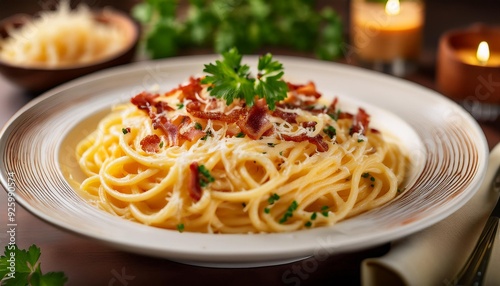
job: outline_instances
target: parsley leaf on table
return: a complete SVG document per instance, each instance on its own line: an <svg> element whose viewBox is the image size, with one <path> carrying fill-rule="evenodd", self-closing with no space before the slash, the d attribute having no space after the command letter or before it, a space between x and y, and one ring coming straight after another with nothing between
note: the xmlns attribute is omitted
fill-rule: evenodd
<svg viewBox="0 0 500 286"><path fill-rule="evenodd" d="M50 272L43 274L42 273L39 260L41 253L40 248L35 245L31 245L28 250L19 249L16 245L7 245L5 248L4 255L0 256L0 280L2 286L22 286L26 285L37 286L42 286L46 285L55 286L64 285L68 279L63 272Z"/></svg>
<svg viewBox="0 0 500 286"><path fill-rule="evenodd" d="M203 71L209 74L201 82L205 84L211 84L208 90L212 96L226 100L226 104L230 104L236 99L243 99L250 108L254 103L255 97L264 98L270 110L274 110L276 103L287 97L288 86L281 78L284 74L282 64L277 61L274 61L271 54L267 54L259 58L258 67L258 75L256 79L251 77L249 65L241 65L242 56L235 47L227 52L222 53L223 60L217 60L215 64L211 63L206 65Z"/></svg>

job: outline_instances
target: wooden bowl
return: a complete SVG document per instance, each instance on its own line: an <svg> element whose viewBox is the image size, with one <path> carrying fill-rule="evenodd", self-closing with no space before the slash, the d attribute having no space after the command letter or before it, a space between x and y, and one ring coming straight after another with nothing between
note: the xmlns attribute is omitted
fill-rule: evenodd
<svg viewBox="0 0 500 286"><path fill-rule="evenodd" d="M126 38L126 47L118 53L97 61L86 64L82 64L71 66L67 66L59 68L55 67L33 67L16 65L0 59L0 72L6 78L16 85L29 92L36 94L40 93L75 78L103 69L128 63L132 61L134 57L136 48L140 37L140 30L139 25L126 14L112 10L107 9L93 12L96 20L116 26L125 32ZM3 20L0 24L0 37L3 39L9 37L7 27L12 27L19 28L30 19L30 15L18 14Z"/></svg>

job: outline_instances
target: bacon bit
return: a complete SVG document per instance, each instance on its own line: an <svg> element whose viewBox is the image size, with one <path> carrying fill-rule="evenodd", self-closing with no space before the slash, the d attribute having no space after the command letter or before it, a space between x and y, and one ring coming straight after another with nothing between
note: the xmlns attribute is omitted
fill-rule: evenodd
<svg viewBox="0 0 500 286"><path fill-rule="evenodd" d="M354 118L352 126L350 130L350 135L354 134L355 133L359 133L365 136L365 132L368 130L368 126L370 121L370 116L366 113L364 109L360 108L359 107L358 112Z"/></svg>
<svg viewBox="0 0 500 286"><path fill-rule="evenodd" d="M161 140L158 135L154 134L152 135L148 135L142 139L140 143L141 147L145 152L150 153L155 153L159 151L159 145L161 141Z"/></svg>
<svg viewBox="0 0 500 286"><path fill-rule="evenodd" d="M304 134L293 136L282 134L282 138L287 141L300 142L304 141L308 141L312 144L313 144L317 147L317 151L322 152L328 151L329 147L327 143L323 141L323 139L321 135L316 135L315 137L311 137L307 136L304 132Z"/></svg>
<svg viewBox="0 0 500 286"><path fill-rule="evenodd" d="M196 162L192 162L189 167L191 174L188 187L189 187L189 194L192 199L196 202L200 200L202 194L202 190L200 184L200 178L199 174L198 163Z"/></svg>
<svg viewBox="0 0 500 286"><path fill-rule="evenodd" d="M244 118L248 111L244 108L239 109L235 109L228 114L220 112L206 112L201 110L201 102L191 102L186 105L186 109L188 113L195 117L203 119L219 120L228 123L232 123L236 122L241 119Z"/></svg>
<svg viewBox="0 0 500 286"><path fill-rule="evenodd" d="M291 102L287 100L291 98L289 97L291 96L287 97L286 102L278 102L276 105L276 107L286 109L292 109L299 108L300 104L300 103L295 102ZM277 108L276 111L278 110Z"/></svg>
<svg viewBox="0 0 500 286"><path fill-rule="evenodd" d="M169 146L175 146L179 145L179 129L176 125L169 121L166 117L162 115L155 118L153 122L153 128L156 129L160 128L167 137L169 144Z"/></svg>
<svg viewBox="0 0 500 286"><path fill-rule="evenodd" d="M216 109L218 105L217 103L217 99L215 98L210 98L209 103L208 105L207 103L206 110L211 110Z"/></svg>
<svg viewBox="0 0 500 286"><path fill-rule="evenodd" d="M267 116L268 110L265 100L261 99L256 101L254 105L250 109L245 119L237 121L237 124L244 133L252 139L258 139L271 129L273 128L273 124L270 121Z"/></svg>
<svg viewBox="0 0 500 286"><path fill-rule="evenodd" d="M372 128L370 128L370 132L372 133L379 134L381 133L378 129Z"/></svg>
<svg viewBox="0 0 500 286"><path fill-rule="evenodd" d="M323 141L323 137L322 136L318 134L317 136L313 137L308 137L311 139L308 139L310 143L314 144L317 148L317 151L321 152L325 152L329 150L329 147L327 143Z"/></svg>
<svg viewBox="0 0 500 286"><path fill-rule="evenodd" d="M273 111L272 115L274 116L282 119L289 123L293 124L297 122L296 121L297 114L293 112L285 112L277 109Z"/></svg>
<svg viewBox="0 0 500 286"><path fill-rule="evenodd" d="M192 113L197 111L201 111L202 109L202 103L198 101L191 101L193 102L189 102L186 106L186 110L188 113Z"/></svg>
<svg viewBox="0 0 500 286"><path fill-rule="evenodd" d="M195 141L201 138L206 135L203 131L195 129L196 128L190 127L186 132L182 133L181 132L181 136L191 142Z"/></svg>
<svg viewBox="0 0 500 286"><path fill-rule="evenodd" d="M310 121L306 122L302 122L302 127L307 128L315 127L317 124L317 122L313 121Z"/></svg>
<svg viewBox="0 0 500 286"><path fill-rule="evenodd" d="M274 132L274 128L270 128L261 135L263 136L271 136Z"/></svg>
<svg viewBox="0 0 500 286"><path fill-rule="evenodd" d="M205 135L205 134L206 133L201 130L195 129L194 127L190 127L184 132L180 132L180 136L187 140L191 142L199 139ZM192 121L190 117L188 116L181 115L174 119L172 123L179 127L179 131L181 131L185 128L183 127L190 125Z"/></svg>
<svg viewBox="0 0 500 286"><path fill-rule="evenodd" d="M164 112L165 111L172 111L175 109L171 107L167 104L168 103L161 101L159 101L155 103L156 113L159 114Z"/></svg>
<svg viewBox="0 0 500 286"><path fill-rule="evenodd" d="M338 119L353 119L354 117L354 115L350 113L346 112L341 112L339 115Z"/></svg>
<svg viewBox="0 0 500 286"><path fill-rule="evenodd" d="M338 102L338 98L336 97L335 97L331 104L328 107L326 111L326 113L330 114L334 114L336 111L336 106Z"/></svg>
<svg viewBox="0 0 500 286"><path fill-rule="evenodd" d="M307 96L312 96L316 98L316 99L321 97L321 95L316 89L314 82L310 81L307 84L303 85L299 85L288 83L287 82L289 90L290 91L294 91L298 94L306 95Z"/></svg>
<svg viewBox="0 0 500 286"><path fill-rule="evenodd" d="M181 91L179 98L182 102L183 99L197 100L196 95L200 93L203 88L201 84L201 79L199 78L190 77L189 79L189 83L183 86L184 85L179 85L178 87L173 89L165 94L165 96L171 96L175 94L179 91Z"/></svg>
<svg viewBox="0 0 500 286"><path fill-rule="evenodd" d="M147 112L152 119L155 115L152 109L152 108L156 103L154 99L160 95L156 94L152 94L147 92L141 92L135 96L131 99L131 103L135 105L141 110L143 110Z"/></svg>
<svg viewBox="0 0 500 286"><path fill-rule="evenodd" d="M142 92L131 99L131 103L137 106L139 109L147 112L152 121L152 125L155 130L160 128L167 137L169 141L169 146L178 145L178 130L177 126L173 125L164 115L157 115L165 111L169 111L174 110L165 102L156 102L154 99L160 95L156 94L151 94L146 92ZM156 111L152 109L154 105Z"/></svg>
<svg viewBox="0 0 500 286"><path fill-rule="evenodd" d="M202 89L203 89L201 85L201 80L200 78L196 78L190 77L188 85L181 87L182 92L184 96L188 99L195 100L198 93L199 95Z"/></svg>

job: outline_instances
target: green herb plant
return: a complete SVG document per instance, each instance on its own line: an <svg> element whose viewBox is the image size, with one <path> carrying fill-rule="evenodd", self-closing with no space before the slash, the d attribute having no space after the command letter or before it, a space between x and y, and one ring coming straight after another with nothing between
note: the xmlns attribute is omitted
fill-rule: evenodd
<svg viewBox="0 0 500 286"><path fill-rule="evenodd" d="M189 48L211 49L218 54L226 51L235 46L244 54L254 53L263 48L276 47L315 53L318 58L328 60L336 59L342 55L342 22L339 16L333 9L326 7L318 11L315 1L305 0L192 0L188 1L168 0L144 0L133 8L132 15L143 24L145 33L144 42L146 51L153 58L160 58L178 55L180 51Z"/></svg>
<svg viewBox="0 0 500 286"><path fill-rule="evenodd" d="M205 187L210 183L211 183L215 181L214 177L210 174L209 170L203 165L199 165L201 166L198 166L198 171L200 175L199 182L201 187Z"/></svg>
<svg viewBox="0 0 500 286"><path fill-rule="evenodd" d="M40 248L35 245L31 245L27 250L20 249L14 244L10 244L5 247L4 255L0 256L0 285L5 286L23 286L27 285L32 286L57 286L64 285L68 279L63 272L49 272L44 274L42 273L39 259L41 254Z"/></svg>
<svg viewBox="0 0 500 286"><path fill-rule="evenodd" d="M247 64L241 65L242 56L235 47L226 52L222 52L223 59L206 65L203 71L208 74L201 82L205 84L211 84L208 90L212 96L219 98L224 99L229 106L235 99L241 99L245 101L246 105L250 107L254 104L255 98L264 98L270 110L274 110L277 103L287 97L288 86L281 78L284 74L282 64L274 60L269 53L259 58L258 65L258 74L256 78L252 77L250 72L250 68Z"/></svg>

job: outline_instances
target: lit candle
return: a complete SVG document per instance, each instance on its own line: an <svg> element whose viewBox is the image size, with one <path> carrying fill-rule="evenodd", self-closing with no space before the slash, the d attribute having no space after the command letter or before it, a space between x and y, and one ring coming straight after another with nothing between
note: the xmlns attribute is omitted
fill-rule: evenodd
<svg viewBox="0 0 500 286"><path fill-rule="evenodd" d="M486 41L482 41L479 45L477 50L476 55L477 60L482 64L480 65L485 65L487 64L490 57L489 45L488 44Z"/></svg>
<svg viewBox="0 0 500 286"><path fill-rule="evenodd" d="M477 49L471 48L462 48L457 50L456 53L460 60L466 63L471 65L490 66L500 66L500 53L495 52L491 53L489 46L487 41L481 41L477 47Z"/></svg>
<svg viewBox="0 0 500 286"><path fill-rule="evenodd" d="M444 34L440 39L437 63L436 79L437 87L440 92L461 103L469 110L473 109L479 111L475 113L476 118L481 119L491 112L482 112L485 105L495 105L500 107L500 27L490 27L483 25L476 25L468 29L451 31Z"/></svg>
<svg viewBox="0 0 500 286"><path fill-rule="evenodd" d="M420 52L422 28L424 23L423 6L422 2L407 0L409 1L389 0L383 3L371 0L353 0L351 8L351 41L360 60L367 62L372 62L376 61L389 62L399 59L405 59L416 60Z"/></svg>
<svg viewBox="0 0 500 286"><path fill-rule="evenodd" d="M398 15L400 12L400 5L399 0L388 0L386 4L385 9L386 14L391 15Z"/></svg>

